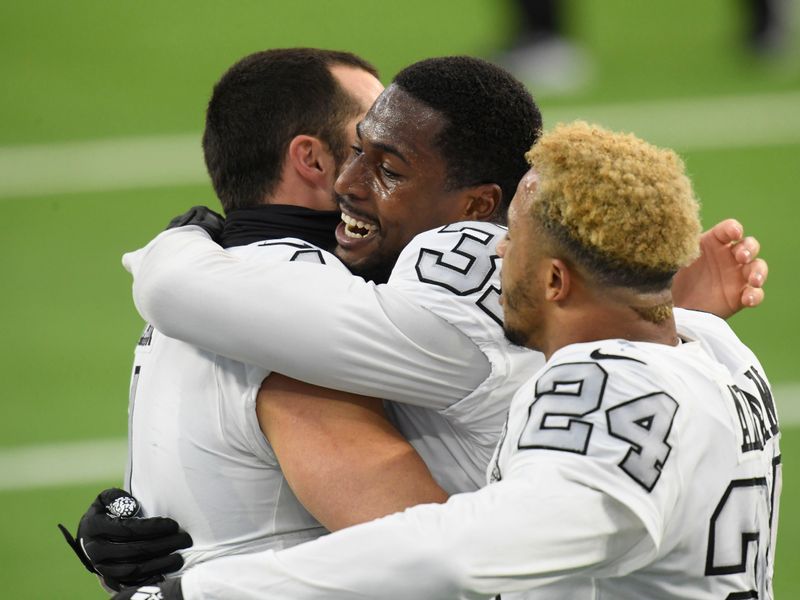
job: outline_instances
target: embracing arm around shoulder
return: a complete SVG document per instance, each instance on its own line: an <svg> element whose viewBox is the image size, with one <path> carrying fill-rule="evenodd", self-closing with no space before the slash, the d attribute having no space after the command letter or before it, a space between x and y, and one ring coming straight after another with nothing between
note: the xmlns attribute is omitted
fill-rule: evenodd
<svg viewBox="0 0 800 600"><path fill-rule="evenodd" d="M262 430L275 452L285 477L298 499L317 520L331 531L364 522L396 512L417 504L446 501L448 495L436 483L419 455L386 419L380 400L329 390L294 380L278 374L271 374L263 383L257 398L257 413Z"/></svg>
<svg viewBox="0 0 800 600"><path fill-rule="evenodd" d="M386 600L415 598L476 600L493 598L498 592L512 592L553 585L573 576L618 575L636 567L653 556L655 545L641 521L621 503L591 487L564 479L546 469L532 472L524 479L498 482L473 493L454 495L444 505L424 505L372 522L350 528L287 550L224 558L199 565L183 577L183 592L186 600L280 598L337 600L351 598L380 598Z"/></svg>
<svg viewBox="0 0 800 600"><path fill-rule="evenodd" d="M442 409L469 395L490 373L489 360L473 342L450 324L385 285L376 286L348 273L340 263L324 265L305 262L272 262L244 259L220 248L199 228L191 226L164 231L142 250L125 256L124 263L134 277L133 295L139 313L164 334L230 358L327 388Z"/></svg>

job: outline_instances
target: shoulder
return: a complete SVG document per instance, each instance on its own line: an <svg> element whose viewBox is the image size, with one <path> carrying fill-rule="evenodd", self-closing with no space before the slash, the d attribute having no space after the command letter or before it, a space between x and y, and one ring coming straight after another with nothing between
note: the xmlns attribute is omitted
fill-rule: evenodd
<svg viewBox="0 0 800 600"><path fill-rule="evenodd" d="M698 336L713 336L726 339L740 341L726 321L710 313L702 311L679 308L675 307L674 315L679 335L693 339Z"/></svg>
<svg viewBox="0 0 800 600"><path fill-rule="evenodd" d="M731 374L735 376L752 367L764 372L755 354L738 337L726 321L708 313L678 308L674 310L677 332L684 340L699 342L709 355L726 367Z"/></svg>
<svg viewBox="0 0 800 600"><path fill-rule="evenodd" d="M653 362L637 345L621 340L606 340L597 342L571 345L561 349L552 356L535 380L532 391L535 398L551 397L554 405L561 402L579 404L587 412L610 408L636 398L662 392L666 386L660 375L660 369L654 367ZM598 424L603 424L602 413L596 413Z"/></svg>
<svg viewBox="0 0 800 600"><path fill-rule="evenodd" d="M402 276L407 271L412 271L420 282L447 290L454 294L465 295L478 288L499 269L497 256L495 251L497 243L506 233L506 228L492 223L468 221L452 224L419 234L409 243L399 257L393 276Z"/></svg>
<svg viewBox="0 0 800 600"><path fill-rule="evenodd" d="M335 255L301 239L288 237L257 242L244 246L233 247L227 250L231 253L246 259L265 260L275 262L301 262L323 264L344 269L344 266Z"/></svg>
<svg viewBox="0 0 800 600"><path fill-rule="evenodd" d="M468 329L482 328L484 332L473 331L473 337L485 337L496 338L502 335L502 312L499 304L500 286L500 260L496 253L497 242L505 235L505 228L496 224L470 221L452 224L419 234L405 248L397 262L388 283L391 287L401 290L416 302L452 323L471 322L476 324Z"/></svg>

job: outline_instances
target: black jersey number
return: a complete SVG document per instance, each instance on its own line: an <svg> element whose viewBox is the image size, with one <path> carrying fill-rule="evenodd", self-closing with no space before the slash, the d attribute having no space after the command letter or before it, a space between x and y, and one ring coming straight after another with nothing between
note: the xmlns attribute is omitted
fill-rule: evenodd
<svg viewBox="0 0 800 600"><path fill-rule="evenodd" d="M729 485L719 501L710 519L705 572L706 576L715 576L747 573L748 589L728 594L725 600L742 600L749 599L772 600L772 585L767 574L771 573L774 562L775 540L777 528L777 499L780 495L781 475L780 455L774 459L771 479L760 477L734 480Z"/></svg>
<svg viewBox="0 0 800 600"><path fill-rule="evenodd" d="M586 418L600 408L608 377L607 373L597 362L559 364L552 367L537 380L534 401L529 410L529 416L518 443L519 449L545 449L587 454L594 425ZM609 434L630 444L630 449L618 466L630 477L649 492L657 482L671 449L667 441L678 406L677 402L666 393L655 393L627 401L606 410Z"/></svg>
<svg viewBox="0 0 800 600"><path fill-rule="evenodd" d="M497 270L499 258L493 251L498 236L505 234L504 228L490 224L485 224L485 229L469 225L449 225L440 229L439 233L461 233L460 237L451 250L445 252L424 248L420 250L415 268L420 281L445 288L455 294L461 296L483 292L476 302L478 306L500 325L502 325L502 311L499 304L500 290L497 286L488 284Z"/></svg>

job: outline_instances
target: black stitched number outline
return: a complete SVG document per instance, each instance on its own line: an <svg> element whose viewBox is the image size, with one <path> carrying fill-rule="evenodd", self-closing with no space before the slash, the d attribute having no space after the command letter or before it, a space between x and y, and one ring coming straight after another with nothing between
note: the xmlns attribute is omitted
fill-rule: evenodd
<svg viewBox="0 0 800 600"><path fill-rule="evenodd" d="M593 429L592 423L583 419L600 408L608 376L607 372L596 362L558 364L552 367L537 380L534 401L529 409L528 419L518 442L518 449L545 449L586 454ZM677 402L666 393L654 393L621 403L605 411L609 434L630 444L631 448L618 466L630 477L649 492L653 490L672 448L667 442L678 407Z"/></svg>
<svg viewBox="0 0 800 600"><path fill-rule="evenodd" d="M770 589L766 588L763 578L774 562L777 512L775 502L780 490L781 474L781 459L778 455L773 461L771 483L764 477L733 480L725 490L710 519L705 571L706 576L717 576L750 572L751 589L744 591L730 593L725 600L760 599L759 590L767 591L767 600L771 600ZM750 548L755 548L755 560L751 559ZM752 510L760 505L762 510Z"/></svg>
<svg viewBox="0 0 800 600"><path fill-rule="evenodd" d="M536 399L529 409L529 417L518 444L519 449L549 449L586 454L593 425L580 419L600 408L608 373L597 363L571 363L556 365L551 368L537 380L535 392Z"/></svg>
<svg viewBox="0 0 800 600"><path fill-rule="evenodd" d="M493 285L486 286L498 268L499 257L493 253L487 253L486 248L493 248L498 236L505 235L505 230L499 226L486 223L484 229L469 225L449 225L440 229L439 233L461 233L461 237L451 250L444 252L424 248L420 250L415 267L416 272L420 281L442 287L459 296L464 296L485 290L475 303L496 322L502 326L502 311L499 304L500 289Z"/></svg>
<svg viewBox="0 0 800 600"><path fill-rule="evenodd" d="M289 260L291 262L297 261L302 262L309 262L322 264L326 264L321 251L313 246L303 243L297 243L282 241L276 242L267 242L259 244L259 247L280 246L287 246L298 249Z"/></svg>
<svg viewBox="0 0 800 600"><path fill-rule="evenodd" d="M663 467L671 451L671 446L665 441L669 435L678 406L677 402L666 393L656 393L634 399L610 409L606 412L609 434L628 443L632 446L619 466L633 479L648 491L652 491L660 476Z"/></svg>
<svg viewBox="0 0 800 600"><path fill-rule="evenodd" d="M126 471L126 489L131 490L132 479L133 475L133 460L132 456L133 444L133 422L135 411L136 398L141 374L142 365L138 364L140 358L137 351L136 361L134 365L129 392L129 420L128 461ZM146 323L144 330L137 343L137 350L149 348L152 343L154 329L151 324Z"/></svg>

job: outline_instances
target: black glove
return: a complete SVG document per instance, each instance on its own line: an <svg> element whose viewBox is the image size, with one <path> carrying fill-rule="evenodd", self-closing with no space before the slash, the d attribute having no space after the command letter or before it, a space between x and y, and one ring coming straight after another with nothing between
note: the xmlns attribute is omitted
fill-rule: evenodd
<svg viewBox="0 0 800 600"><path fill-rule="evenodd" d="M159 584L136 587L131 587L125 588L111 598L111 600L184 600L182 593L180 578L173 578Z"/></svg>
<svg viewBox="0 0 800 600"><path fill-rule="evenodd" d="M170 229L187 225L195 225L204 229L211 237L215 242L219 242L224 226L224 217L208 208L204 206L194 206L184 213L173 218L169 223L166 229Z"/></svg>
<svg viewBox="0 0 800 600"><path fill-rule="evenodd" d="M160 517L138 518L139 505L135 498L121 489L111 488L100 493L79 522L76 540L62 524L57 525L70 546L87 569L101 576L105 584L111 589L118 590L124 586L132 586L162 581L164 574L174 572L183 566L183 558L175 551L192 546L192 539L173 519Z"/></svg>

